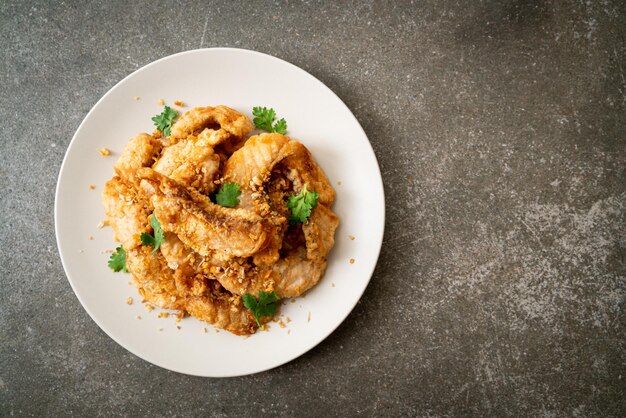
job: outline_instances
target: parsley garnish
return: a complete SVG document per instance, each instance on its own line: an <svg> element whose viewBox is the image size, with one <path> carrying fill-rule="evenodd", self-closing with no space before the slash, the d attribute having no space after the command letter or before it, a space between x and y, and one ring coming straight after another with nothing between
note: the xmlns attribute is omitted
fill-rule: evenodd
<svg viewBox="0 0 626 418"><path fill-rule="evenodd" d="M317 202L319 195L317 192L307 190L307 184L305 184L300 194L296 195L290 195L287 202L287 207L292 211L288 220L292 223L304 223L311 216L311 210L317 206L318 202Z"/></svg>
<svg viewBox="0 0 626 418"><path fill-rule="evenodd" d="M170 129L173 123L173 120L178 116L178 112L166 105L162 113L153 117L152 120L158 130L163 132L166 137L170 135Z"/></svg>
<svg viewBox="0 0 626 418"><path fill-rule="evenodd" d="M249 293L243 294L243 302L245 307L251 311L254 316L259 327L261 327L260 318L268 316L272 316L276 313L277 307L276 303L281 299L274 291L267 293L263 291L259 291L259 300Z"/></svg>
<svg viewBox="0 0 626 418"><path fill-rule="evenodd" d="M159 221L154 213L153 214L149 222L150 226L153 228L154 236L146 232L143 232L140 237L142 244L146 246L155 246L151 253L156 252L160 246L165 240L164 236L164 232Z"/></svg>
<svg viewBox="0 0 626 418"><path fill-rule="evenodd" d="M124 272L128 272L126 264L126 252L121 245L116 248L115 252L111 254L110 259L109 257L108 265L114 272L118 272L123 270Z"/></svg>
<svg viewBox="0 0 626 418"><path fill-rule="evenodd" d="M287 128L287 124L284 118L280 119L275 124L274 121L276 116L275 109L257 106L253 108L252 114L256 117L252 120L257 128L270 132L275 132L285 135Z"/></svg>
<svg viewBox="0 0 626 418"><path fill-rule="evenodd" d="M222 206L231 208L236 206L239 202L238 198L241 193L239 184L235 182L225 182L219 190L215 197L216 203Z"/></svg>

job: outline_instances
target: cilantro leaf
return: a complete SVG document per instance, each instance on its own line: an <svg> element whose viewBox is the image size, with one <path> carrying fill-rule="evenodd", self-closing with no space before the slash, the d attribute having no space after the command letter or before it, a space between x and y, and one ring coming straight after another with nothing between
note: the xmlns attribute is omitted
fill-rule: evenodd
<svg viewBox="0 0 626 418"><path fill-rule="evenodd" d="M288 220L292 223L304 223L310 217L312 209L317 206L319 194L318 193L307 189L308 184L305 184L300 194L296 195L290 195L287 202L287 207L292 211Z"/></svg>
<svg viewBox="0 0 626 418"><path fill-rule="evenodd" d="M282 118L276 122L273 127L273 131L284 135L286 133L287 125L287 124L284 118Z"/></svg>
<svg viewBox="0 0 626 418"><path fill-rule="evenodd" d="M272 316L276 313L277 307L276 303L281 299L274 291L267 293L263 291L259 291L259 296L258 300L252 295L248 293L243 295L243 302L245 307L251 311L259 327L261 327L260 318L268 316Z"/></svg>
<svg viewBox="0 0 626 418"><path fill-rule="evenodd" d="M255 106L257 107L253 107L253 112L252 112L255 117L253 120L253 122L258 129L262 129L272 133L272 124L276 116L274 109L271 108L269 109L265 107Z"/></svg>
<svg viewBox="0 0 626 418"><path fill-rule="evenodd" d="M174 119L178 116L178 112L167 106L166 105L162 113L153 117L152 120L159 131L162 131L165 136L170 136L170 129L173 123Z"/></svg>
<svg viewBox="0 0 626 418"><path fill-rule="evenodd" d="M234 182L225 182L221 187L218 192L215 196L216 203L222 206L231 208L236 206L239 202L238 198L241 194L240 187L238 183Z"/></svg>
<svg viewBox="0 0 626 418"><path fill-rule="evenodd" d="M154 236L146 232L143 232L140 237L142 244L146 246L155 246L151 253L156 252L160 246L165 240L164 236L164 232L159 221L154 213L153 214L149 222L150 226L153 228Z"/></svg>
<svg viewBox="0 0 626 418"><path fill-rule="evenodd" d="M256 128L264 130L270 132L276 132L282 134L286 134L287 124L284 118L281 119L274 123L276 117L276 113L273 108L269 108L257 106L254 107L252 112L255 117L254 117L253 121L256 127Z"/></svg>
<svg viewBox="0 0 626 418"><path fill-rule="evenodd" d="M115 249L115 252L111 254L108 262L108 266L115 272L123 271L128 272L126 264L126 252L121 245Z"/></svg>

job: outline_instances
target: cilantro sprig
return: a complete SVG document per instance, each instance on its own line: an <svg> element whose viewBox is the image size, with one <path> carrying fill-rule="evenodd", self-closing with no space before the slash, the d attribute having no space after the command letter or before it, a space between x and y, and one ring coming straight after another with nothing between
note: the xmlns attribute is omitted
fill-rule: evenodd
<svg viewBox="0 0 626 418"><path fill-rule="evenodd" d="M289 219L290 223L305 223L310 216L312 209L318 205L318 199L319 195L317 192L308 190L308 184L305 184L300 194L295 195L293 194L288 197L287 206L291 211Z"/></svg>
<svg viewBox="0 0 626 418"><path fill-rule="evenodd" d="M240 201L238 198L241 194L241 192L239 184L235 182L225 182L221 187L215 196L216 203L222 206L231 208L236 206Z"/></svg>
<svg viewBox="0 0 626 418"><path fill-rule="evenodd" d="M161 114L154 116L152 120L158 130L163 132L166 137L170 135L170 130L174 120L178 115L178 111L174 110L168 106L165 107Z"/></svg>
<svg viewBox="0 0 626 418"><path fill-rule="evenodd" d="M269 108L257 106L254 107L252 112L254 116L253 122L257 128L270 132L275 132L285 135L287 128L287 123L284 118L282 118L274 123L276 117L276 113L273 108Z"/></svg>
<svg viewBox="0 0 626 418"><path fill-rule="evenodd" d="M146 232L143 232L140 237L142 244L146 246L153 246L152 254L157 251L160 246L165 240L164 236L164 232L159 221L154 213L153 213L151 218L149 224L153 229L154 235L150 234Z"/></svg>
<svg viewBox="0 0 626 418"><path fill-rule="evenodd" d="M108 267L112 269L115 273L121 271L128 272L126 261L126 252L123 248L123 245L116 248L114 253L112 253L108 261Z"/></svg>
<svg viewBox="0 0 626 418"><path fill-rule="evenodd" d="M272 316L276 313L277 307L276 303L281 299L274 291L267 293L263 291L259 291L259 297L258 299L251 294L247 293L243 295L243 302L245 307L251 311L259 327L261 327L260 318L268 316Z"/></svg>

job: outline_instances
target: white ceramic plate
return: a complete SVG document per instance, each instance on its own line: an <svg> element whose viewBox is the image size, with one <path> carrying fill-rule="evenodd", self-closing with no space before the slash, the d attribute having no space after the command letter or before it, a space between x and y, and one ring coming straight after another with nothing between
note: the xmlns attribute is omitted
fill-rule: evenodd
<svg viewBox="0 0 626 418"><path fill-rule="evenodd" d="M109 336L132 353L154 364L175 371L192 375L218 377L243 375L263 371L283 364L303 354L327 337L349 314L365 290L375 267L382 242L384 226L384 195L379 167L367 137L354 116L341 100L321 82L300 68L274 57L248 50L218 48L189 51L164 58L141 68L120 82L101 98L81 123L68 148L58 179L55 207L56 235L62 262L72 288L88 313ZM148 313L126 273L113 273L107 266L108 252L116 246L111 228L96 228L105 215L99 198L103 185L113 174L113 165L127 141L139 132L153 132L151 117L162 111L159 98L171 106L178 99L189 107L224 104L251 116L252 107L258 105L272 107L288 122L288 135L306 145L325 172L336 190L336 200L333 208L340 218L340 226L336 233L336 244L330 255L327 272L318 285L301 298L283 305L282 314L292 320L283 328L272 322L269 332L259 332L248 338L239 337L191 318L176 323L174 318L157 318L157 310ZM98 149L108 147L113 153L107 157L99 156ZM128 297L135 299L132 305L125 304Z"/></svg>

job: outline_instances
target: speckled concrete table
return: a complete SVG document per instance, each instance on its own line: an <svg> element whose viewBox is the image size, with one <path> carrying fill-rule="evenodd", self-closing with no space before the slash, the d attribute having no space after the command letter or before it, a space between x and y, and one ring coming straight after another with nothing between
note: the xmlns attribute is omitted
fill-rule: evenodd
<svg viewBox="0 0 626 418"><path fill-rule="evenodd" d="M0 1L0 82L0 185L3 190L0 211L0 415L354 416L494 415L623 416L626 410L626 319L623 308L626 291L626 81L626 10L623 1L425 1L388 3L214 3L98 2ZM380 163L386 190L387 225L381 257L370 286L352 314L332 336L302 357L278 369L252 376L220 380L189 377L155 367L127 352L103 333L83 310L65 278L56 247L53 224L54 189L62 158L75 129L93 104L121 78L153 60L183 50L214 46L244 47L272 54L306 69L333 89L350 106L369 136Z"/></svg>

